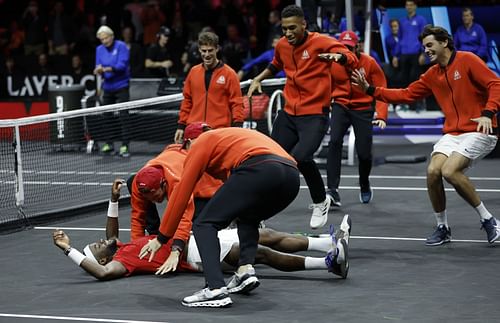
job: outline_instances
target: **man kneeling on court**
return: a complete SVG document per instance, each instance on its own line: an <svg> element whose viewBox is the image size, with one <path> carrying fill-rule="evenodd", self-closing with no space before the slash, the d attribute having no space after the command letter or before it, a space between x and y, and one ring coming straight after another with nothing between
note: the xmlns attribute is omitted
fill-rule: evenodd
<svg viewBox="0 0 500 323"><path fill-rule="evenodd" d="M149 262L147 258L139 259L137 255L141 249L155 235L142 237L128 243L123 243L118 240L118 200L120 196L120 190L125 181L117 179L113 182L111 199L108 208L106 228L106 238L86 246L83 254L71 246L69 237L64 231L58 229L53 232L53 240L55 245L64 251L69 258L91 275L100 280L109 280L129 276L135 274L155 274L160 275L171 271L190 272L202 272L201 259L194 238L191 236L186 247L181 255L172 255L177 251L171 251L172 240L162 246ZM265 264L282 271L292 271L325 269L345 279L348 271L347 253L339 253L336 244L336 240L348 242L350 230L350 220L347 214L343 220L339 230L327 237L309 237L279 232L266 228L259 231L260 235L256 258L256 263ZM224 269L231 270L237 267L239 254L238 239L236 229L228 229L219 231L221 247L220 259ZM308 257L290 254L290 252L305 251L311 250L327 252L326 257ZM237 289L229 291L234 293L243 291ZM168 259L168 265L159 269ZM343 245L340 249L348 251Z"/></svg>

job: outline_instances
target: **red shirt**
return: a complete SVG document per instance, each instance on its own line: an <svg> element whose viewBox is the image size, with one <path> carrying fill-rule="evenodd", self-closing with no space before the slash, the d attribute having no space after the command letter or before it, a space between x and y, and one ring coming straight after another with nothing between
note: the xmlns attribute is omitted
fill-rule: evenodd
<svg viewBox="0 0 500 323"><path fill-rule="evenodd" d="M170 255L172 240L162 246L157 252L150 263L148 256L140 260L138 256L143 246L147 244L149 240L157 236L153 235L152 236L142 237L128 243L117 242L118 249L113 258L113 260L121 263L126 268L127 272L124 276L129 276L133 274L148 273L155 273L158 269L166 260ZM187 271L191 272L195 271L183 258L181 253L177 271Z"/></svg>
<svg viewBox="0 0 500 323"><path fill-rule="evenodd" d="M271 64L276 70L284 70L287 79L284 89L284 94L286 101L284 109L288 114L295 115L305 115L322 114L329 111L330 105L331 82L330 77L330 68L331 64L339 64L323 61L318 58L318 54L323 53L341 53L345 55L347 59L346 66L350 67L354 67L358 60L354 54L347 49L344 45L334 38L320 34L316 32L309 32L306 37L303 43L296 46L290 45L285 37L282 37L276 46L275 51L274 58Z"/></svg>
<svg viewBox="0 0 500 323"><path fill-rule="evenodd" d="M358 110L366 110L371 108L374 98L364 92L358 87L351 84L351 80L352 69L338 64L332 64L331 73L332 71L332 82L333 90L331 95L335 103L339 103L349 109ZM382 70L375 60L370 56L360 52L359 61L355 68L365 75L368 82L374 86L383 87L387 87L387 82L384 74ZM377 113L377 119L387 120L388 108L388 104L381 101L376 101L375 109Z"/></svg>
<svg viewBox="0 0 500 323"><path fill-rule="evenodd" d="M207 90L205 82L205 77L206 69L202 63L193 67L188 74L184 84L183 93L184 99L181 105L178 123L184 126L194 122L202 121L207 123L213 128L228 127L235 122L243 122L244 118L242 93L238 76L232 68L225 64L216 67L213 71L209 85Z"/></svg>
<svg viewBox="0 0 500 323"><path fill-rule="evenodd" d="M428 69L418 80L412 83L405 89L376 88L373 95L376 99L391 102L410 103L416 100L424 98L432 94L434 95L445 117L445 122L443 128L443 133L455 134L475 132L478 124L470 120L484 115L489 116L492 120L493 127L497 127L497 122L494 116L498 111L500 106L500 80L486 65L479 57L472 53L458 51L453 53L447 66L443 68L437 64Z"/></svg>
<svg viewBox="0 0 500 323"><path fill-rule="evenodd" d="M193 143L188 152L184 165L184 169L181 180L175 189L167 206L166 213L161 222L160 231L165 237L172 237L195 186L202 174L205 172L214 177L223 180L227 179L230 175L231 170L237 167L246 160L254 156L268 154L272 154L280 156L295 163L294 159L277 143L269 137L257 131L240 128L223 128L208 131L200 135Z"/></svg>

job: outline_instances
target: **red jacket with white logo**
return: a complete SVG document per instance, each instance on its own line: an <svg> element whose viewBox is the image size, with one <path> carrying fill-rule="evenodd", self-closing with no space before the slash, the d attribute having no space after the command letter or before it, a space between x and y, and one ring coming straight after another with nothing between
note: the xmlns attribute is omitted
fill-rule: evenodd
<svg viewBox="0 0 500 323"><path fill-rule="evenodd" d="M226 64L221 63L214 69L207 89L205 82L205 76L206 70L203 64L198 64L191 69L185 81L183 91L184 100L182 102L180 110L178 124L181 129L191 123L202 121L207 123L213 128L228 127L235 123L241 123L244 121L243 102L242 94L238 77L234 70Z"/></svg>
<svg viewBox="0 0 500 323"><path fill-rule="evenodd" d="M286 102L284 109L288 114L295 115L304 115L323 114L328 112L330 107L330 99L331 87L330 70L331 64L339 64L337 63L330 63L319 59L317 54L324 53L340 53L344 54L347 60L344 64L349 67L354 68L358 60L355 55L336 39L314 32L309 32L302 43L296 46L290 45L285 37L282 37L276 46L271 69L280 70L284 70L287 79L284 89L284 94Z"/></svg>
<svg viewBox="0 0 500 323"><path fill-rule="evenodd" d="M443 68L437 64L428 69L418 80L412 83L405 89L375 88L373 95L377 100L396 103L409 103L424 98L433 94L445 116L443 132L455 135L470 132L476 132L478 124L470 119L485 116L492 118L493 127L497 128L497 122L495 116L500 106L500 80L486 65L479 57L472 53L458 51L453 53L447 66Z"/></svg>
<svg viewBox="0 0 500 323"><path fill-rule="evenodd" d="M224 128L208 131L200 135L193 143L190 148L184 164L184 169L181 180L174 190L167 206L166 212L161 222L160 231L161 235L168 237L172 237L179 222L195 186L201 176L205 172L214 177L224 181L229 177L232 170L248 159L255 156L267 154L273 154L289 160L291 164L296 165L295 160L277 143L269 137L257 131L246 129L232 127L234 128Z"/></svg>
<svg viewBox="0 0 500 323"><path fill-rule="evenodd" d="M166 147L163 152L153 159L148 162L144 167L151 166L158 166L162 168L166 182L167 199L170 200L170 197L182 174L184 161L188 152L181 149L181 145L177 144L173 144ZM131 204L131 241L144 236L146 213L151 202L143 198L137 187L135 177L132 183ZM192 220L194 212L194 203L191 197L186 207L183 211L182 218L173 238L186 242L189 238L190 231L192 226ZM222 181L215 179L207 174L204 174L193 192L194 197L211 198L222 184Z"/></svg>
<svg viewBox="0 0 500 323"><path fill-rule="evenodd" d="M359 87L351 85L351 79L352 69L347 67L341 66L337 64L332 64L331 73L332 71L332 82L333 90L331 95L335 103L339 103L349 109L356 110L366 110L370 109L375 98L363 92ZM376 61L370 56L360 52L359 62L355 68L365 75L367 81L374 86L387 87L387 82L384 73ZM375 108L377 114L376 118L386 121L388 112L388 104L381 101L376 101Z"/></svg>

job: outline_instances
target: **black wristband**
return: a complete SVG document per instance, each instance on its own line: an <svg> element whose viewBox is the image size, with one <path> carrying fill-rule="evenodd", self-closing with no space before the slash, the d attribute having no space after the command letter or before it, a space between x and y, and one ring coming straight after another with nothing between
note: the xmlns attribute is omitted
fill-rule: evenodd
<svg viewBox="0 0 500 323"><path fill-rule="evenodd" d="M166 236L159 232L157 236L157 240L162 244L164 244L168 242L169 239L170 238Z"/></svg>
<svg viewBox="0 0 500 323"><path fill-rule="evenodd" d="M366 95L367 94L371 96L373 96L374 93L376 88L374 86L370 85L369 86L366 91Z"/></svg>
<svg viewBox="0 0 500 323"><path fill-rule="evenodd" d="M494 117L495 114L496 113L490 110L484 110L481 112L481 116L487 117L491 119Z"/></svg>
<svg viewBox="0 0 500 323"><path fill-rule="evenodd" d="M68 256L72 248L70 247L69 247L63 251L66 256Z"/></svg>
<svg viewBox="0 0 500 323"><path fill-rule="evenodd" d="M182 240L178 239L174 239L172 243L171 249L172 251L176 250L180 252L182 252L185 246L185 242Z"/></svg>

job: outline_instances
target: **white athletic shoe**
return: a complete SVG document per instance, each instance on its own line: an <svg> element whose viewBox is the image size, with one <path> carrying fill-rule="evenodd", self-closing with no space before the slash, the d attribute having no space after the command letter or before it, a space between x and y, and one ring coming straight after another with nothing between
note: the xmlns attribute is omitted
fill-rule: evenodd
<svg viewBox="0 0 500 323"><path fill-rule="evenodd" d="M349 242L349 238L352 226L352 222L350 216L347 214L345 214L341 223L339 229L335 234L337 241L341 239L345 239L347 243Z"/></svg>
<svg viewBox="0 0 500 323"><path fill-rule="evenodd" d="M309 206L309 208L313 210L310 222L310 227L313 229L317 229L324 226L327 223L328 219L328 213L330 206L331 202L330 198L326 197L324 201L320 203L314 203Z"/></svg>
<svg viewBox="0 0 500 323"><path fill-rule="evenodd" d="M189 307L227 307L231 306L232 302L226 287L221 287L223 288L210 290L209 288L205 288L197 292L190 296L185 297L182 301L182 305Z"/></svg>

